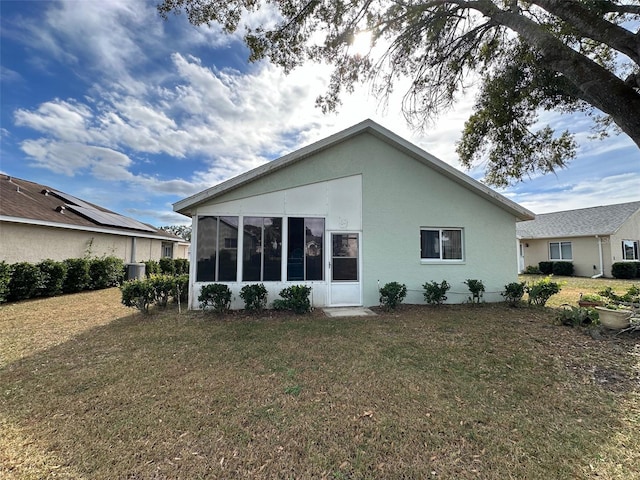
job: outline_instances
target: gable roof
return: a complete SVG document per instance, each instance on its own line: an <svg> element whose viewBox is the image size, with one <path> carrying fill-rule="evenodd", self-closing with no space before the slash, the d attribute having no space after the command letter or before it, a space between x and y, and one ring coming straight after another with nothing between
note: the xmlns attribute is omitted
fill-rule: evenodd
<svg viewBox="0 0 640 480"><path fill-rule="evenodd" d="M494 204L514 215L518 220L530 220L536 215L465 174L459 171L408 141L371 120L367 120L291 153L239 175L203 191L173 204L174 211L190 217L197 206L251 182L255 181L276 171L293 164L363 133L368 133L415 159Z"/></svg>
<svg viewBox="0 0 640 480"><path fill-rule="evenodd" d="M3 174L0 178L0 221L97 232L158 239L177 242L184 242L184 240L170 233L158 229L152 226L108 210L47 186Z"/></svg>
<svg viewBox="0 0 640 480"><path fill-rule="evenodd" d="M522 238L548 238L605 235L615 234L622 225L636 212L640 209L640 201L627 203L601 206L536 215L534 220L517 223L517 237Z"/></svg>

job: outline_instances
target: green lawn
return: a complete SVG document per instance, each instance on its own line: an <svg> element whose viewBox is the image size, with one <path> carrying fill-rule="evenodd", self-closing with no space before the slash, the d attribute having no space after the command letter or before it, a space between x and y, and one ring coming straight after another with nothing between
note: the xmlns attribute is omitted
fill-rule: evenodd
<svg viewBox="0 0 640 480"><path fill-rule="evenodd" d="M132 478L297 478L358 479L362 478L547 479L587 478L610 479L640 479L640 336L605 335L597 341L583 331L553 324L553 309L511 308L500 305L425 307L402 306L399 311L372 317L333 320L317 312L305 317L270 315L257 318L238 315L223 317L171 309L144 316L120 306L118 289L0 306L0 478Z"/></svg>

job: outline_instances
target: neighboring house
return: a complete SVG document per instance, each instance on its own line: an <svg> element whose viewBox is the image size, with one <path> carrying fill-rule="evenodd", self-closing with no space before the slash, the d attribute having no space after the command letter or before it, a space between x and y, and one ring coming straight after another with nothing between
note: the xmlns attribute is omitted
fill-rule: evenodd
<svg viewBox="0 0 640 480"><path fill-rule="evenodd" d="M406 284L409 290L406 303L422 303L424 282L447 280L452 286L449 302L467 301L469 293L464 281L470 278L483 280L489 301L500 301L504 285L517 280L515 221L533 219L533 214L372 121L368 120L174 204L174 210L193 219L190 283L190 308L198 308L197 298L203 285L212 282L222 282L230 286L235 298L232 308L242 308L239 290L245 285L260 282L267 287L270 303L287 286L301 284L311 286L313 306L370 306L379 304L379 286L394 281Z"/></svg>
<svg viewBox="0 0 640 480"><path fill-rule="evenodd" d="M627 203L579 209L537 215L535 219L519 223L517 227L517 236L519 243L519 267L521 271L527 266L537 266L540 261L569 261L574 264L574 275L587 277L596 276L611 276L611 267L614 262L639 261L640 225L640 201Z"/></svg>
<svg viewBox="0 0 640 480"><path fill-rule="evenodd" d="M174 235L84 201L47 186L5 175L0 175L0 260L9 263L25 262L36 263L46 259L61 261L70 258L113 256L120 258L126 263L136 263L152 259L157 260L163 257L188 258L189 243Z"/></svg>

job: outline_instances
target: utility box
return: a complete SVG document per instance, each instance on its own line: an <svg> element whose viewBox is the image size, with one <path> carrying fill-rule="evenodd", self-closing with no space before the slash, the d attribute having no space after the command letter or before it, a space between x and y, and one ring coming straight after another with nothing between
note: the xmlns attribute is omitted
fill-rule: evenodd
<svg viewBox="0 0 640 480"><path fill-rule="evenodd" d="M145 278L145 263L130 263L125 265L126 269L126 273L125 278L127 280L134 280L138 279L140 280Z"/></svg>

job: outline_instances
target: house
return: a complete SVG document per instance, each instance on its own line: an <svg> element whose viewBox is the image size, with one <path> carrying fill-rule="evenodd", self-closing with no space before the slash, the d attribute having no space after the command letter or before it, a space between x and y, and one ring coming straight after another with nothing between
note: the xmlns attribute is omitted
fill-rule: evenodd
<svg viewBox="0 0 640 480"><path fill-rule="evenodd" d="M537 266L540 261L569 261L574 264L574 275L588 277L611 276L611 267L614 262L639 261L640 225L640 201L627 203L586 208L537 215L535 219L519 223L517 227L517 236L519 243L519 267L522 271L527 266Z"/></svg>
<svg viewBox="0 0 640 480"><path fill-rule="evenodd" d="M408 289L406 303L422 303L424 282L447 280L452 286L449 302L467 301L469 293L464 281L470 278L483 280L489 301L500 300L504 285L517 279L515 221L533 219L532 213L370 120L361 123L201 192L174 204L174 210L192 218L192 251L190 281L190 308L198 308L197 298L203 284L220 281L230 286L235 298L231 308L243 308L238 291L246 284L264 282L271 302L287 285L304 284L312 288L311 299L314 306L370 306L379 304L379 287L394 280L406 284Z"/></svg>
<svg viewBox="0 0 640 480"><path fill-rule="evenodd" d="M158 260L163 257L188 258L189 243L176 236L135 220L110 211L47 186L6 175L0 175L0 260L9 263L26 262L37 263L45 259L60 261L70 258L113 256L120 258L126 263L134 263L150 260Z"/></svg>

